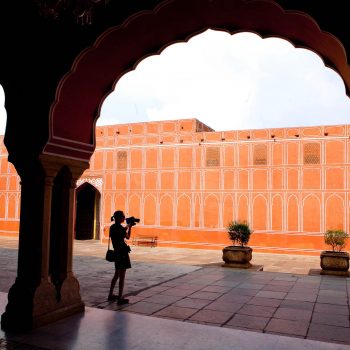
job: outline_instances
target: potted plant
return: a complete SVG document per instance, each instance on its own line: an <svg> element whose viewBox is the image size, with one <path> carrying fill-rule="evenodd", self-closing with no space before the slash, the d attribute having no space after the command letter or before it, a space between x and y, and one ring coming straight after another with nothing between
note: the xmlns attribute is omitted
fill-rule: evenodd
<svg viewBox="0 0 350 350"><path fill-rule="evenodd" d="M333 250L322 251L320 256L321 274L337 275L344 276L350 276L349 271L349 253L343 251L346 245L346 242L349 237L348 233L342 230L327 230L324 234L324 240L325 244L331 246Z"/></svg>
<svg viewBox="0 0 350 350"><path fill-rule="evenodd" d="M223 261L226 263L222 266L245 268L249 268L252 266L250 262L252 258L252 248L247 245L249 241L251 235L253 231L250 229L249 224L245 221L230 221L226 227L229 237L233 244L232 246L228 246L223 249Z"/></svg>

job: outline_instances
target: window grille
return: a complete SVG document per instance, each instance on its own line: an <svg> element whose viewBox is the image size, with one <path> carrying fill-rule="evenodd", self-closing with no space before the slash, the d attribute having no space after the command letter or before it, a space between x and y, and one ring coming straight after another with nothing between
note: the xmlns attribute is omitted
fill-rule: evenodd
<svg viewBox="0 0 350 350"><path fill-rule="evenodd" d="M256 145L254 148L254 165L267 165L267 149L265 145Z"/></svg>
<svg viewBox="0 0 350 350"><path fill-rule="evenodd" d="M316 143L308 143L304 145L304 164L320 164L320 144Z"/></svg>
<svg viewBox="0 0 350 350"><path fill-rule="evenodd" d="M220 165L220 152L219 147L208 147L206 151L206 166L209 167L215 167Z"/></svg>
<svg viewBox="0 0 350 350"><path fill-rule="evenodd" d="M125 151L118 151L117 154L117 169L126 169L127 167L127 152Z"/></svg>

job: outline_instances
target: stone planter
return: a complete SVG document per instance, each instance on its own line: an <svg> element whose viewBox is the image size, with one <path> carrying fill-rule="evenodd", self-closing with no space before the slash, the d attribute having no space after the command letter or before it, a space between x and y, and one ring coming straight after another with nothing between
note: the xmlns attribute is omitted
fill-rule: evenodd
<svg viewBox="0 0 350 350"><path fill-rule="evenodd" d="M349 253L345 252L322 251L320 257L320 264L322 269L320 274L325 275L333 275L346 276L350 276L349 269Z"/></svg>
<svg viewBox="0 0 350 350"><path fill-rule="evenodd" d="M225 264L223 264L224 267L247 268L253 267L250 261L252 258L252 248L248 247L234 246L228 246L223 249L223 257L222 257Z"/></svg>

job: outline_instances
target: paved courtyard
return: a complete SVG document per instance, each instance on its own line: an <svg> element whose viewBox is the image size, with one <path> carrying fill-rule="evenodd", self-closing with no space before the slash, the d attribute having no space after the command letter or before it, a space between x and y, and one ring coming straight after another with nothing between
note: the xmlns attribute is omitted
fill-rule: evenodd
<svg viewBox="0 0 350 350"><path fill-rule="evenodd" d="M221 251L166 248L132 247L131 257L133 268L127 272L126 283L126 293L131 301L129 305L119 306L114 302L106 302L110 280L113 274L113 265L104 260L106 245L91 241L74 241L74 271L80 283L82 297L87 305L95 308L142 315L149 317L176 320L180 322L201 324L230 329L239 329L350 345L349 301L350 291L350 278L313 275L308 275L309 271L319 269L319 257L253 253L253 265L263 265L263 271L245 270L222 267ZM16 239L0 238L0 292L7 292L14 280L16 273L17 243Z"/></svg>

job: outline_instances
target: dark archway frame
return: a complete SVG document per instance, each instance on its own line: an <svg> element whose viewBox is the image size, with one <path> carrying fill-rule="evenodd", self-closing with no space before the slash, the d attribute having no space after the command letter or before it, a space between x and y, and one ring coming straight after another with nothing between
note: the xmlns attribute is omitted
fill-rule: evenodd
<svg viewBox="0 0 350 350"><path fill-rule="evenodd" d="M169 45L188 40L193 36L210 28L226 31L232 34L243 31L250 31L265 37L280 37L290 41L294 46L310 49L319 55L327 66L339 73L343 80L348 95L350 91L350 70L343 45L333 35L321 31L316 22L305 13L285 11L272 0L170 0L161 3L154 11L138 13L128 19L123 25L111 28L102 34L92 47L82 52L76 59L71 70L62 79L56 90L56 96L49 113L49 138L41 155L28 152L29 158L21 154L26 150L21 139L17 139L12 142L23 147L8 151L21 178L21 214L19 236L18 267L16 279L8 294L8 303L5 311L1 316L1 328L11 330L34 328L84 310L85 306L79 293L79 283L74 275L72 261L73 251L75 190L78 179L89 166L89 160L95 148L95 124L105 97L110 93L121 76L135 68L140 61L151 55L158 54ZM59 274L59 297L52 279L53 266ZM53 236L60 246L59 255L50 248L50 240ZM57 207L63 217L58 231L55 224L58 218ZM43 107L39 99L36 106ZM10 129L5 133L9 139ZM32 114L38 111L30 110Z"/></svg>
<svg viewBox="0 0 350 350"><path fill-rule="evenodd" d="M179 42L187 41L192 37L210 28L226 31L232 34L243 31L255 32L262 37L279 37L290 41L295 47L306 48L318 54L326 65L338 72L344 81L346 92L350 95L350 68L348 64L345 50L341 42L332 34L322 31L314 20L308 15L301 12L285 11L277 3L266 0L255 0L251 1L235 0L200 1L196 0L170 0L160 5L153 11L141 12L128 19L123 25L109 29L99 37L94 46L82 52L75 61L70 72L65 75L57 88L56 97L50 111L50 130L49 139L44 149L43 153L84 160L89 160L95 148L95 124L100 112L101 105L108 94L112 92L117 82L123 75L136 67L139 62L148 56L161 53L167 46Z"/></svg>

